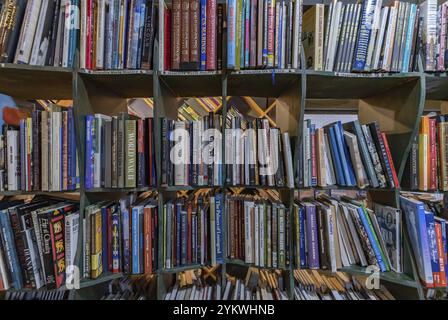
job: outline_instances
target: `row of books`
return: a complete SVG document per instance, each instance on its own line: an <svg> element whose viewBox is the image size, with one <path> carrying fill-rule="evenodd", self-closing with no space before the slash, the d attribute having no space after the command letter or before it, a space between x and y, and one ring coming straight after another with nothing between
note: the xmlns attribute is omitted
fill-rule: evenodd
<svg viewBox="0 0 448 320"><path fill-rule="evenodd" d="M376 121L368 124L361 125L358 120L343 124L339 121L328 125L322 128L316 128L310 120L306 120L304 124L302 138L299 145L298 168L298 187L324 187L333 185L346 186L355 186L362 188L370 186L374 188L399 188L399 183L386 134L380 131L379 125Z"/></svg>
<svg viewBox="0 0 448 320"><path fill-rule="evenodd" d="M162 156L162 166L161 170L162 180L162 185L167 186L207 186L220 185L222 180L222 163L221 159L222 151L222 139L221 134L222 122L221 115L211 112L198 120L190 121L176 121L165 118L161 118Z"/></svg>
<svg viewBox="0 0 448 320"><path fill-rule="evenodd" d="M163 11L164 19L164 28L163 33L160 39L163 39L164 50L163 54L164 70L199 70L206 71L219 70L223 68L224 43L223 32L225 25L225 4L221 3L218 4L216 0L194 0L190 1L178 0L174 0L169 7L165 6Z"/></svg>
<svg viewBox="0 0 448 320"><path fill-rule="evenodd" d="M300 49L302 9L302 0L273 1L263 0L232 0L228 2L227 41L227 69L269 68L282 69L300 68Z"/></svg>
<svg viewBox="0 0 448 320"><path fill-rule="evenodd" d="M52 105L50 111L34 110L31 116L20 120L20 127L4 125L0 137L0 190L18 191L62 191L75 190L79 184L79 171L77 163L76 136L74 122L73 108L62 109Z"/></svg>
<svg viewBox="0 0 448 320"><path fill-rule="evenodd" d="M230 259L237 259L242 260L246 263L262 267L277 268L286 268L290 263L289 250L290 245L289 236L289 210L273 194L266 191L260 191L260 194L253 196L249 195L231 196L226 199L228 238L228 255Z"/></svg>
<svg viewBox="0 0 448 320"><path fill-rule="evenodd" d="M86 0L80 2L80 52L80 68L95 70L138 69L149 70L153 68L153 59L154 43L157 26L155 0L124 1L120 0Z"/></svg>
<svg viewBox="0 0 448 320"><path fill-rule="evenodd" d="M279 128L272 127L268 119L246 119L238 112L233 107L226 118L225 145L226 183L232 185L268 186L287 187L293 188L294 186L292 153L290 137L288 132L282 133Z"/></svg>
<svg viewBox="0 0 448 320"><path fill-rule="evenodd" d="M130 188L152 186L156 185L154 130L154 123L152 118L140 119L123 112L116 116L107 116L102 114L86 115L85 165L85 189L100 188Z"/></svg>
<svg viewBox="0 0 448 320"><path fill-rule="evenodd" d="M57 202L45 199L38 199L28 203L19 200L11 201L3 201L0 206L0 290L9 288L20 289L26 288L35 289L45 288L50 289L56 289L65 284L66 270L73 269L77 252L79 213L77 204L65 202Z"/></svg>
<svg viewBox="0 0 448 320"><path fill-rule="evenodd" d="M85 208L85 216L83 220L84 257L84 266L83 275L87 278L95 279L107 272L133 274L152 273L157 270L158 252L158 229L159 223L157 197L150 192L143 193L137 198L132 194L122 198L118 201L106 201L91 205Z"/></svg>
<svg viewBox="0 0 448 320"><path fill-rule="evenodd" d="M448 282L447 275L448 259L447 244L447 222L444 218L437 216L432 204L427 200L421 198L417 195L411 194L405 194L400 197L400 204L406 224L409 236L411 248L416 261L418 274L424 286L429 288L446 287Z"/></svg>
<svg viewBox="0 0 448 320"><path fill-rule="evenodd" d="M7 0L3 2L0 14L0 21L2 21L0 28L0 61L4 63L14 63L36 65L57 66L70 68L74 66L74 59L77 46L79 29L77 25L79 17L79 3L85 1L75 0Z"/></svg>
<svg viewBox="0 0 448 320"><path fill-rule="evenodd" d="M419 132L412 144L406 172L403 178L403 185L407 187L411 190L417 190L424 191L433 190L448 191L448 164L446 160L446 156L447 150L446 146L448 134L448 126L447 115L430 115L421 116Z"/></svg>
<svg viewBox="0 0 448 320"><path fill-rule="evenodd" d="M303 43L307 67L319 71L356 72L409 72L417 68L417 58L421 47L431 43L426 37L426 33L432 31L432 14L432 0L424 1L419 5L401 1L394 1L389 5L382 6L384 1L363 0L362 3L350 4L344 4L340 1L334 1L327 7L323 4L318 4L305 11L303 17Z"/></svg>
<svg viewBox="0 0 448 320"><path fill-rule="evenodd" d="M357 265L365 267L370 266L377 266L379 270L383 272L392 270L396 272L402 272L401 230L402 226L400 210L392 207L375 204L373 210L366 207L362 202L344 197L338 200L323 194L313 199L305 199L294 202L294 233L293 237L295 245L294 249L296 266L302 268L330 270L335 273L339 268Z"/></svg>
<svg viewBox="0 0 448 320"><path fill-rule="evenodd" d="M101 300L148 300L154 298L154 294L153 294L155 283L154 279L155 279L154 275L150 274L145 274L140 276L126 276L122 278L112 280L108 285L105 293L101 298Z"/></svg>
<svg viewBox="0 0 448 320"><path fill-rule="evenodd" d="M163 256L164 266L166 269L193 264L209 264L214 265L218 263L223 263L224 259L223 238L223 194L219 193L213 194L202 193L192 193L188 198L178 198L172 201L168 201L163 208Z"/></svg>
<svg viewBox="0 0 448 320"><path fill-rule="evenodd" d="M197 269L178 273L174 285L169 288L165 294L164 300L221 300L222 296L220 281L210 281L205 278L201 269Z"/></svg>
<svg viewBox="0 0 448 320"><path fill-rule="evenodd" d="M22 300L27 301L31 300L42 301L69 300L69 290L46 291L42 290L43 291L7 291L5 294L4 300Z"/></svg>
<svg viewBox="0 0 448 320"><path fill-rule="evenodd" d="M294 293L295 300L394 300L394 297L383 284L377 289L368 289L366 284L368 283L367 277L363 276L354 276L341 272L332 273L322 272L315 270L294 270L294 278L295 282Z"/></svg>

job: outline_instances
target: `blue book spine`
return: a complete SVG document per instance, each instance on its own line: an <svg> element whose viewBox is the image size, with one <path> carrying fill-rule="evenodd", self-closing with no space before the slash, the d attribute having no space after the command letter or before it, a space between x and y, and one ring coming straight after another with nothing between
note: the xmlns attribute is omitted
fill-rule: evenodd
<svg viewBox="0 0 448 320"><path fill-rule="evenodd" d="M305 233L305 225L306 221L305 216L305 211L303 207L299 207L299 234L300 240L299 244L300 252L300 267L302 268L306 268L307 266L307 259Z"/></svg>
<svg viewBox="0 0 448 320"><path fill-rule="evenodd" d="M245 32L243 33L244 43L245 43L244 47L241 48L244 49L244 66L248 69L250 60L249 62L250 49L249 51L250 43L250 30L248 30L248 29L250 25L250 0L246 0L245 3L245 20L244 18Z"/></svg>
<svg viewBox="0 0 448 320"><path fill-rule="evenodd" d="M181 257L180 262L181 260L181 265L186 265L187 263L187 240L188 242L187 235L187 212L182 210L181 215Z"/></svg>
<svg viewBox="0 0 448 320"><path fill-rule="evenodd" d="M114 1L113 10L114 12L113 17L114 15L113 24L113 33L115 36L113 37L112 58L112 69L118 69L119 63L119 57L118 50L120 42L119 32L120 26L119 28L120 16L120 1Z"/></svg>
<svg viewBox="0 0 448 320"><path fill-rule="evenodd" d="M164 212L166 224L164 225L165 243L165 251L164 264L166 268L171 268L172 246L171 242L172 236L171 229L172 231L172 205L170 204L166 204L165 207Z"/></svg>
<svg viewBox="0 0 448 320"><path fill-rule="evenodd" d="M138 220L139 218L138 229L139 238L138 245L138 253L139 259L138 270L138 274L143 273L144 267L144 227L143 229L144 223L144 211L143 207L139 207Z"/></svg>
<svg viewBox="0 0 448 320"><path fill-rule="evenodd" d="M182 240L181 225L181 219L182 205L179 203L177 203L176 208L176 243L176 266L179 266L181 263L181 244Z"/></svg>
<svg viewBox="0 0 448 320"><path fill-rule="evenodd" d="M120 219L119 212L118 212L115 207L113 214L112 212L112 269L115 270L120 270L120 262L121 260L119 235L120 225Z"/></svg>
<svg viewBox="0 0 448 320"><path fill-rule="evenodd" d="M376 4L376 0L366 0L362 2L362 6L360 26L358 30L358 34L357 39L355 46L354 59L352 67L352 71L364 71L366 62L368 49L372 30L372 24L374 16Z"/></svg>
<svg viewBox="0 0 448 320"><path fill-rule="evenodd" d="M14 243L11 224L10 225L9 215L7 210L0 211L0 229L1 231L0 236L3 243L5 252L4 252L9 269L11 273L11 282L12 286L16 289L22 289L23 285L23 280L20 266L18 257Z"/></svg>
<svg viewBox="0 0 448 320"><path fill-rule="evenodd" d="M131 269L130 262L130 249L131 251L130 244L129 225L130 221L129 212L127 208L122 206L121 208L122 216L122 226L123 248L123 271L126 273L130 273Z"/></svg>
<svg viewBox="0 0 448 320"><path fill-rule="evenodd" d="M74 65L75 52L77 47L78 34L79 32L80 10L80 5L79 0L72 0L70 8L70 35L69 44L68 67L73 69Z"/></svg>
<svg viewBox="0 0 448 320"><path fill-rule="evenodd" d="M194 215L192 217L192 247L192 263L197 264L195 263L200 263L198 262L197 245L197 217L198 216Z"/></svg>
<svg viewBox="0 0 448 320"><path fill-rule="evenodd" d="M132 207L132 242L131 240L132 246L132 274L138 274L139 272L139 225L138 227L139 221L139 215L138 208L134 207L133 209Z"/></svg>
<svg viewBox="0 0 448 320"><path fill-rule="evenodd" d="M308 247L308 267L311 269L319 269L320 267L319 257L318 238L317 222L316 211L316 206L306 206L306 222L307 226L306 235Z"/></svg>
<svg viewBox="0 0 448 320"><path fill-rule="evenodd" d="M426 211L425 214L426 227L428 238L430 258L431 263L431 267L434 279L434 283L440 283L440 279L437 279L438 276L440 276L440 272L439 259L437 245L437 240L435 228L435 224L434 215L432 212Z"/></svg>
<svg viewBox="0 0 448 320"><path fill-rule="evenodd" d="M67 112L67 117L68 139L67 137L68 145L68 177L67 190L74 190L76 187L76 183L75 179L76 173L76 147L75 134L73 114L73 109L69 108Z"/></svg>
<svg viewBox="0 0 448 320"><path fill-rule="evenodd" d="M206 26L207 20L206 11L206 5L207 1L205 0L200 0L200 42L201 47L200 56L200 70L205 71L206 69L206 36L207 38L206 31ZM232 2L235 3L237 2L234 0L230 0L229 3L229 13L230 11L230 5ZM228 43L230 43L230 40L228 40Z"/></svg>
<svg viewBox="0 0 448 320"><path fill-rule="evenodd" d="M224 261L223 245L222 224L222 211L223 195L221 194L216 194L215 197L215 208L216 238L215 236L216 242L216 262L219 263L223 263Z"/></svg>
<svg viewBox="0 0 448 320"><path fill-rule="evenodd" d="M313 187L317 186L317 175L313 174L312 170L311 170L310 179L311 177L310 185ZM311 124L310 129L310 137L315 137L316 130L315 125L316 124ZM317 146L315 144L314 146L314 150L316 150ZM319 164L316 163L316 169ZM317 141L315 140L314 140L315 142ZM312 167L312 165L310 166ZM312 155L311 156L312 158Z"/></svg>
<svg viewBox="0 0 448 320"><path fill-rule="evenodd" d="M448 272L446 272L448 265L448 259L447 244L446 225L446 224L445 220L441 220L440 223L441 223L442 237L442 241L444 256L444 264L445 266L446 280L448 284Z"/></svg>
<svg viewBox="0 0 448 320"><path fill-rule="evenodd" d="M104 270L111 271L109 270L108 269L108 220L108 211L107 207L102 207L101 209L102 229L102 260L103 270Z"/></svg>
<svg viewBox="0 0 448 320"><path fill-rule="evenodd" d="M375 237L373 233L374 231L368 220L362 207L358 207L357 210L358 214L367 233L369 240L371 244L379 266L381 271L383 272L387 271L387 268L382 258L381 251L379 247L379 244L376 242Z"/></svg>
<svg viewBox="0 0 448 320"><path fill-rule="evenodd" d="M415 4L410 4L411 8L410 9L409 19L407 32L406 33L406 37L404 55L403 59L402 72L408 72L409 70L410 58L411 54L412 38L414 31L414 24L416 17L417 5ZM416 29L415 32L417 32Z"/></svg>
<svg viewBox="0 0 448 320"><path fill-rule="evenodd" d="M335 169L336 169L336 176L338 184L342 186L345 186L346 184L342 167L341 162L340 156L338 150L336 140L336 136L333 125L329 129L330 146L333 157Z"/></svg>
<svg viewBox="0 0 448 320"><path fill-rule="evenodd" d="M94 125L95 119L93 115L86 115L86 134L85 167L85 186L87 190L93 188L94 174L93 170L94 168L93 159L94 161L94 151L93 147L94 143Z"/></svg>
<svg viewBox="0 0 448 320"><path fill-rule="evenodd" d="M282 50L282 44L281 46L282 41L283 23L283 7L282 3L280 3L279 12L279 24L278 35L279 33L278 39L278 43L279 41L277 55L278 56L277 61L277 66L275 66L279 69L281 68Z"/></svg>
<svg viewBox="0 0 448 320"><path fill-rule="evenodd" d="M124 34L122 48L123 52L122 53L121 62L122 68L129 68L129 66L127 66L128 46L128 42L129 26L130 14L131 16L130 9L130 1L132 0L125 0L124 19Z"/></svg>
<svg viewBox="0 0 448 320"><path fill-rule="evenodd" d="M364 161L364 165L369 177L370 183L372 187L376 188L380 185L379 184L373 165L368 149L362 129L358 119L353 122L353 126L355 133L356 131L356 136L358 140L358 145L361 151L361 155L362 155Z"/></svg>
<svg viewBox="0 0 448 320"><path fill-rule="evenodd" d="M343 133L342 123L339 120L337 123L337 133L338 131L337 137L339 136L340 137L343 154L344 159L345 157L345 162L347 166L349 180L352 185L356 185L356 180L353 167L350 156L347 144L346 143Z"/></svg>
<svg viewBox="0 0 448 320"><path fill-rule="evenodd" d="M26 153L25 150L25 129L26 129L25 125L25 121L23 120L24 121L20 121L19 137L20 143L20 169L21 167L20 176L20 187L18 187L18 190L25 190L27 189L26 176L26 170L27 168L25 158Z"/></svg>
<svg viewBox="0 0 448 320"><path fill-rule="evenodd" d="M146 10L146 5L145 1L147 0L142 0L140 7L141 12L140 13L140 19L139 24L140 22L139 30L138 43L137 58L136 67L137 69L141 69L141 62L142 54L144 31L145 22Z"/></svg>
<svg viewBox="0 0 448 320"><path fill-rule="evenodd" d="M237 11L237 0L228 0L228 15L227 13L228 21L228 28L227 51L227 65L229 69L235 69L236 59L235 54L236 56L236 23L237 17L236 19ZM201 4L204 0L201 0ZM201 11L202 13L202 6Z"/></svg>

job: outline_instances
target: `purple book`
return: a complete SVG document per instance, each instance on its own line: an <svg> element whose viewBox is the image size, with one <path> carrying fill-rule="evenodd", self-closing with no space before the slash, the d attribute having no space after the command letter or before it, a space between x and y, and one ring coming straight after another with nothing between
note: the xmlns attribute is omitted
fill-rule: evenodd
<svg viewBox="0 0 448 320"><path fill-rule="evenodd" d="M310 203L304 203L306 210L306 233L308 248L308 265L310 269L319 269L320 267L319 257L318 238L318 234L316 214L316 206Z"/></svg>

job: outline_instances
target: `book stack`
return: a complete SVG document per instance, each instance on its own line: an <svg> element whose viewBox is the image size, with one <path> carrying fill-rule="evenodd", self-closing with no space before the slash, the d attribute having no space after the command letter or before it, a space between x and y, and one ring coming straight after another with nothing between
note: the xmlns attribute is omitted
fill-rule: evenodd
<svg viewBox="0 0 448 320"><path fill-rule="evenodd" d="M105 294L101 298L101 300L148 300L156 298L153 292L155 290L154 286L156 285L155 281L156 277L152 274L144 274L140 276L126 276L122 278L112 280L108 285Z"/></svg>
<svg viewBox="0 0 448 320"><path fill-rule="evenodd" d="M380 131L378 122L361 125L357 120L343 124L339 121L328 125L323 128L317 128L307 119L304 123L302 138L299 145L298 168L298 187L325 187L334 185L364 188L368 187L375 188L399 188L399 183L393 160L391 155L387 137L385 133Z"/></svg>
<svg viewBox="0 0 448 320"><path fill-rule="evenodd" d="M144 119L133 117L126 113L122 113L118 116L107 116L102 114L86 115L85 168L85 189L102 188L122 188L151 187L156 185L156 175L154 133L154 123L152 118Z"/></svg>
<svg viewBox="0 0 448 320"><path fill-rule="evenodd" d="M448 254L446 245L447 233L446 229L447 221L435 215L430 206L427 205L426 201L421 201L418 197L411 194L405 194L400 197L400 203L409 236L410 240L410 244L416 261L418 274L424 286L430 288L447 287L447 258Z"/></svg>
<svg viewBox="0 0 448 320"><path fill-rule="evenodd" d="M232 0L228 2L227 41L227 69L253 69L257 68L296 69L300 67L300 48L302 9L302 0L273 1L263 0Z"/></svg>
<svg viewBox="0 0 448 320"><path fill-rule="evenodd" d="M127 196L117 201L106 201L91 205L85 208L85 217L83 221L84 243L84 277L94 279L107 272L132 274L153 273L157 269L158 249L158 215L157 196L149 192L140 195L136 200L134 195Z"/></svg>
<svg viewBox="0 0 448 320"><path fill-rule="evenodd" d="M157 28L155 0L147 0L126 1L120 0L82 0L80 8L80 49L80 68L92 70L142 69L151 70L153 66L155 32Z"/></svg>
<svg viewBox="0 0 448 320"><path fill-rule="evenodd" d="M196 270L192 270L178 273L175 284L171 288L170 287L165 295L164 300L221 300L222 293L221 290L221 285L219 281L214 282L205 280L200 269Z"/></svg>
<svg viewBox="0 0 448 320"><path fill-rule="evenodd" d="M0 17L0 62L36 65L43 66L57 66L69 68L74 67L75 52L77 47L78 37L79 4L81 0L34 0L30 1L24 0L5 0L1 8Z"/></svg>
<svg viewBox="0 0 448 320"><path fill-rule="evenodd" d="M277 199L271 197L271 193L260 191L259 195L253 196L245 195L228 197L226 201L227 214L229 259L241 259L246 263L262 267L277 268L286 268L289 264L290 259L289 254L290 243L289 238L289 210Z"/></svg>
<svg viewBox="0 0 448 320"><path fill-rule="evenodd" d="M24 288L35 289L45 288L49 290L59 288L65 284L66 270L71 270L75 265L75 259L77 252L79 218L78 205L70 203L65 203L42 199L26 203L19 201L4 201L0 205L0 290L12 288L20 290Z"/></svg>
<svg viewBox="0 0 448 320"><path fill-rule="evenodd" d="M189 71L187 70L206 71L221 70L223 66L224 44L223 32L225 25L225 4L221 3L218 4L216 0L193 0L189 1L173 0L170 7L165 7L163 11L164 17L164 26L163 35L159 38L164 39L163 54L164 70L172 70Z"/></svg>
<svg viewBox="0 0 448 320"><path fill-rule="evenodd" d="M164 204L163 213L163 255L164 267L167 269L194 264L198 264L202 265L207 264L215 265L219 263L223 263L223 220L222 216L223 212L223 195L219 193L213 194L208 194L200 191L186 198L178 198L171 200Z"/></svg>
<svg viewBox="0 0 448 320"><path fill-rule="evenodd" d="M421 50L423 57L423 63L425 71L445 71L448 67L448 63L447 30L448 22L447 18L448 2L440 2L433 0L425 0L420 5L420 14L422 18L420 23L423 24Z"/></svg>
<svg viewBox="0 0 448 320"><path fill-rule="evenodd" d="M248 268L245 279L238 277L227 275L226 283L224 287L223 300L289 300L285 287L289 281L284 276L282 272L277 270L265 270L254 268Z"/></svg>
<svg viewBox="0 0 448 320"><path fill-rule="evenodd" d="M376 266L379 271L383 272L392 270L396 272L402 272L402 251L401 232L402 224L400 210L392 207L375 204L373 210L368 208L362 203L346 197L338 200L323 194L314 199L304 199L293 204L293 223L294 229L293 239L295 244L294 253L296 266L302 269L326 269L335 272L342 267L349 267L353 265L366 266Z"/></svg>
<svg viewBox="0 0 448 320"><path fill-rule="evenodd" d="M421 45L429 44L433 45L434 39L431 39L431 35L436 26L428 23L437 16L432 17L432 12L433 0L424 1L419 5L402 1L394 1L389 5L382 6L387 2L380 0L363 0L362 3L344 4L340 1L334 1L327 7L322 4L318 4L313 6L303 14L303 34L302 41L304 48L307 67L319 71L356 72L407 72L415 70L419 67L417 63Z"/></svg>
<svg viewBox="0 0 448 320"><path fill-rule="evenodd" d="M225 138L226 150L225 154L226 174L226 183L230 185L264 186L293 188L294 186L291 144L288 132L281 133L280 129L275 127L271 127L268 119L247 119L238 112L233 107L228 114L226 125Z"/></svg>
<svg viewBox="0 0 448 320"><path fill-rule="evenodd" d="M219 186L222 182L222 161L221 157L222 153L221 125L222 121L220 115L210 112L209 114L192 121L176 121L165 118L161 119L162 155L162 186Z"/></svg>
<svg viewBox="0 0 448 320"><path fill-rule="evenodd" d="M5 294L4 300L35 300L39 301L52 300L52 301L59 300L69 300L69 290L58 290L56 291L7 291Z"/></svg>
<svg viewBox="0 0 448 320"><path fill-rule="evenodd" d="M19 191L64 191L75 190L79 184L76 145L76 136L74 122L73 108L62 109L52 104L48 111L34 110L30 117L20 120L20 127L15 127L4 124L0 138L0 190Z"/></svg>
<svg viewBox="0 0 448 320"><path fill-rule="evenodd" d="M368 281L366 276L351 276L347 273L339 272L334 273L320 272L316 270L294 270L295 287L294 288L294 296L296 300L396 300L385 286L381 285L379 289L368 289L366 285Z"/></svg>
<svg viewBox="0 0 448 320"><path fill-rule="evenodd" d="M410 155L408 159L406 172L403 178L404 182L403 184L413 190L427 191L432 190L448 191L448 164L446 160L447 154L446 144L448 140L448 120L447 115L426 115L421 117L419 132L412 144Z"/></svg>

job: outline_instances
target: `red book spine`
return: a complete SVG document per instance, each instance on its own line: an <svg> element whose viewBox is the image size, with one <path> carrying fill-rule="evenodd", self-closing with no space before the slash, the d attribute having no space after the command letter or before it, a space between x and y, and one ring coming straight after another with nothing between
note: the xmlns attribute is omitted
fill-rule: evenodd
<svg viewBox="0 0 448 320"><path fill-rule="evenodd" d="M144 272L147 273L151 273L152 271L152 236L151 223L152 225L151 209L149 208L145 208L144 211Z"/></svg>
<svg viewBox="0 0 448 320"><path fill-rule="evenodd" d="M192 217L192 207L191 202L187 210L187 262L190 263L192 262Z"/></svg>
<svg viewBox="0 0 448 320"><path fill-rule="evenodd" d="M172 17L171 16L171 10L169 9L165 9L164 14L164 40L163 38L164 44L164 69L167 70L171 70L171 21Z"/></svg>
<svg viewBox="0 0 448 320"><path fill-rule="evenodd" d="M437 248L439 260L439 266L440 270L438 276L438 277L434 278L439 280L435 284L436 287L446 287L447 283L446 281L445 260L445 255L443 247L442 236L442 227L440 222L436 221L435 225Z"/></svg>
<svg viewBox="0 0 448 320"><path fill-rule="evenodd" d="M51 218L50 223L50 234L51 240L52 254L54 269L56 288L60 288L64 282L65 274L65 250L64 233L65 235L64 226L64 214L59 214L56 216Z"/></svg>
<svg viewBox="0 0 448 320"><path fill-rule="evenodd" d="M174 70L180 70L181 54L181 0L173 0L172 9L172 22L171 27L172 25L171 40L171 68Z"/></svg>
<svg viewBox="0 0 448 320"><path fill-rule="evenodd" d="M145 154L144 124L144 120L142 119L138 119L137 122L137 169L137 185L139 186L143 186L145 182L145 168L146 164L144 160Z"/></svg>
<svg viewBox="0 0 448 320"><path fill-rule="evenodd" d="M311 173L312 173L311 177L312 185L317 185L317 173L316 154L316 136L315 131L313 131L310 136L311 138L311 153L312 169Z"/></svg>
<svg viewBox="0 0 448 320"><path fill-rule="evenodd" d="M256 61L257 39L257 12L258 8L257 1L259 0L251 0L250 16L250 46L249 65L252 69L256 67Z"/></svg>
<svg viewBox="0 0 448 320"><path fill-rule="evenodd" d="M392 159L389 147L387 138L385 133L383 131L381 134L387 155L387 157L389 161L392 173L393 180L395 187L395 188L399 188L399 184L400 186L398 179L394 165L393 159Z"/></svg>
<svg viewBox="0 0 448 320"><path fill-rule="evenodd" d="M200 12L199 4L199 0L190 0L189 9L190 7L190 60L192 68L196 70L199 69L200 60L199 55L200 30L200 21L199 10Z"/></svg>
<svg viewBox="0 0 448 320"><path fill-rule="evenodd" d="M65 110L62 114L63 117L62 122L63 128L62 126L63 136L63 157L62 161L63 165L63 183L62 187L64 191L68 189L68 114Z"/></svg>
<svg viewBox="0 0 448 320"><path fill-rule="evenodd" d="M153 160L154 154L153 133L153 120L152 118L148 118L147 122L148 134L148 185L151 186L155 185L155 181L153 181Z"/></svg>
<svg viewBox="0 0 448 320"><path fill-rule="evenodd" d="M190 4L189 0L181 0L181 22L180 26L181 48L180 63L181 61L181 69L188 69L188 65L190 62L190 12L189 8Z"/></svg>
<svg viewBox="0 0 448 320"><path fill-rule="evenodd" d="M216 48L217 26L217 19L216 15L217 11L217 5L216 0L207 0L206 5L206 14L207 18L206 23L206 31L207 37L206 44L206 70L216 70L216 62L217 58L216 53Z"/></svg>
<svg viewBox="0 0 448 320"><path fill-rule="evenodd" d="M437 156L436 133L436 119L434 118L430 118L429 121L429 136L430 150L429 177L429 190L433 190L437 189Z"/></svg>
<svg viewBox="0 0 448 320"><path fill-rule="evenodd" d="M106 209L107 211L106 215L107 219L107 229L106 227L107 233L107 254L108 262L107 260L108 266L108 271L113 272L113 240L112 227L113 229L112 217L111 206Z"/></svg>
<svg viewBox="0 0 448 320"><path fill-rule="evenodd" d="M86 50L84 54L85 54L86 66L87 69L92 69L92 55L91 57L92 48L92 0L86 0L87 2L87 14L86 35Z"/></svg>

